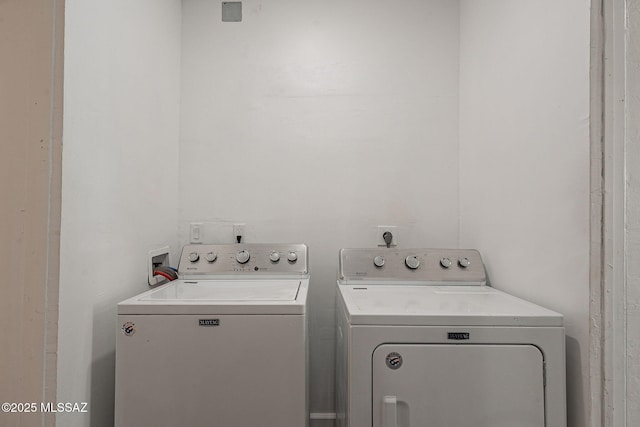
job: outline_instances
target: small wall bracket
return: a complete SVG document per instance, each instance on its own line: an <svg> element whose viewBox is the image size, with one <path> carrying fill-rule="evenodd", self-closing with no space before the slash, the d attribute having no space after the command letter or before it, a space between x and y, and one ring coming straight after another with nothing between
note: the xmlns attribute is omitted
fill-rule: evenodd
<svg viewBox="0 0 640 427"><path fill-rule="evenodd" d="M149 251L148 258L148 282L149 286L154 286L162 284L168 281L167 279L161 276L154 276L153 273L154 269L159 266L163 266L170 267L170 248L167 246Z"/></svg>

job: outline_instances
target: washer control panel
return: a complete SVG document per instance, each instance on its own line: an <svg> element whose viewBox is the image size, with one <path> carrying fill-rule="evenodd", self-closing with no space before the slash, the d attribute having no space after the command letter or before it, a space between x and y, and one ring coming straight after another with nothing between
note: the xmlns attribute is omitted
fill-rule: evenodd
<svg viewBox="0 0 640 427"><path fill-rule="evenodd" d="M270 275L308 275L308 253L307 246L303 244L195 244L185 246L182 251L178 268L178 277L202 276L257 275L265 274Z"/></svg>
<svg viewBox="0 0 640 427"><path fill-rule="evenodd" d="M421 249L373 248L371 249L341 249L340 254L340 280L347 281L362 281L399 282L405 284L412 282L430 284L477 284L482 285L486 284L486 273L479 251L472 249Z"/></svg>

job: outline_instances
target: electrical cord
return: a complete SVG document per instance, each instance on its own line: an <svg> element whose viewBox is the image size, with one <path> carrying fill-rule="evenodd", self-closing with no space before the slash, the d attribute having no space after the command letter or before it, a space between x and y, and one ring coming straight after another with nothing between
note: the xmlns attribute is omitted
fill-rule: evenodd
<svg viewBox="0 0 640 427"><path fill-rule="evenodd" d="M386 247L389 248L393 240L393 236L391 232L387 231L386 230L383 234L383 238L386 244Z"/></svg>
<svg viewBox="0 0 640 427"><path fill-rule="evenodd" d="M178 276L177 271L174 268L162 266L159 266L154 268L153 273L154 276L161 276L165 278L169 281L177 280Z"/></svg>
<svg viewBox="0 0 640 427"><path fill-rule="evenodd" d="M175 280L172 276L164 272L160 271L154 271L154 276L161 276L165 278L169 281L171 281Z"/></svg>

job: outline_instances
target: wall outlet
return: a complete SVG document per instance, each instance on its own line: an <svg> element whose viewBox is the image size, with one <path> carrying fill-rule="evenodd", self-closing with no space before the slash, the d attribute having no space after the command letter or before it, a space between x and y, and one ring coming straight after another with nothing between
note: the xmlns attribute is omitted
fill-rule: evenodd
<svg viewBox="0 0 640 427"><path fill-rule="evenodd" d="M190 223L190 235L189 242L193 244L196 243L202 243L204 240L204 228L203 223L199 223L193 222L194 223Z"/></svg>
<svg viewBox="0 0 640 427"><path fill-rule="evenodd" d="M390 247L394 247L398 245L398 226L387 226L379 225L376 229L376 245L386 247L387 245L383 235L387 232L391 233L391 240Z"/></svg>
<svg viewBox="0 0 640 427"><path fill-rule="evenodd" d="M233 228L233 242L237 243L241 243L244 241L245 235L245 228L246 224L244 223L234 223ZM238 240L238 236L241 236L241 240L239 242Z"/></svg>

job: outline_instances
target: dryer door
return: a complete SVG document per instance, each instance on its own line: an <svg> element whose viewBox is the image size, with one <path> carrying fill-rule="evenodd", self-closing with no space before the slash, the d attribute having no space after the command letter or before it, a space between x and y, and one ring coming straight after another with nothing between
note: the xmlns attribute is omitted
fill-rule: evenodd
<svg viewBox="0 0 640 427"><path fill-rule="evenodd" d="M373 427L545 427L543 355L537 347L530 345L478 345L468 344L458 345L436 344L387 344L377 347L373 354Z"/></svg>

